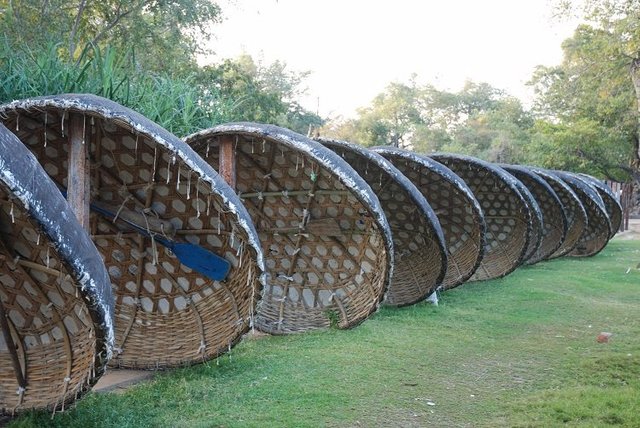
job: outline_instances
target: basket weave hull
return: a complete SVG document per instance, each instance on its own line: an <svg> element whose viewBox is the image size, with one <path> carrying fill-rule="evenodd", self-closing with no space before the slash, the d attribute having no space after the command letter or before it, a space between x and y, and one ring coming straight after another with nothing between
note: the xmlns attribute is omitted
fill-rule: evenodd
<svg viewBox="0 0 640 428"><path fill-rule="evenodd" d="M501 168L511 175L515 179L514 184L525 201L530 213L530 234L529 241L522 263L528 264L533 257L538 251L542 243L543 231L543 221L542 212L537 200L521 180L514 175L507 171L501 166Z"/></svg>
<svg viewBox="0 0 640 428"><path fill-rule="evenodd" d="M542 214L542 237L539 247L526 261L527 264L533 264L545 259L555 252L560 246L564 240L567 230L567 222L562 203L553 189L540 177L531 171L523 167L512 165L504 165L503 168L513 175L523 183L533 195L537 202Z"/></svg>
<svg viewBox="0 0 640 428"><path fill-rule="evenodd" d="M610 239L619 231L622 221L622 208L616 196L611 189L604 183L594 177L584 174L579 174L578 176L596 189L603 200L611 225L611 230Z"/></svg>
<svg viewBox="0 0 640 428"><path fill-rule="evenodd" d="M440 287L446 271L447 263L444 236L438 219L427 201L417 188L388 161L376 153L350 143L330 140L319 141L346 160L371 187L379 199L392 231L395 253L395 267L385 302L387 305L400 306L413 304L425 299Z"/></svg>
<svg viewBox="0 0 640 428"><path fill-rule="evenodd" d="M582 203L575 192L563 181L554 174L549 171L539 168L531 167L526 168L544 180L553 190L561 201L565 218L567 223L567 229L564 239L560 245L547 259L552 259L564 256L574 249L587 224L587 215Z"/></svg>
<svg viewBox="0 0 640 428"><path fill-rule="evenodd" d="M448 262L447 272L443 280L443 289L449 289L457 286L468 280L474 273L478 267L483 256L485 224L483 216L479 205L468 186L453 172L441 164L429 158L407 151L390 147L376 147L372 149L387 159L407 177L419 190L426 198L438 217L443 231L447 248Z"/></svg>
<svg viewBox="0 0 640 428"><path fill-rule="evenodd" d="M102 374L113 347L113 331L112 320L113 298L107 273L97 250L74 216L60 193L49 179L36 160L13 134L0 124L0 415L35 408L60 409L87 391Z"/></svg>
<svg viewBox="0 0 640 428"><path fill-rule="evenodd" d="M237 170L235 176L237 191L255 223L265 255L268 276L255 324L260 330L273 334L284 334L331 327L349 328L363 321L376 310L386 291L393 266L393 247L390 230L377 199L369 187L346 162L322 145L303 136L278 127L251 123L224 124L187 137L186 141L215 168L220 169L221 143L230 145Z"/></svg>
<svg viewBox="0 0 640 428"><path fill-rule="evenodd" d="M475 274L471 277L470 281L491 279L505 276L517 268L524 260L531 236L531 214L527 204L518 189L514 178L499 168L481 160L464 156L445 154L435 154L432 158L450 168L466 182L482 207L487 227L485 253L481 264Z"/></svg>
<svg viewBox="0 0 640 428"><path fill-rule="evenodd" d="M611 225L604 203L597 190L581 179L571 174L556 171L555 173L573 189L580 199L587 213L587 225L575 247L568 255L574 257L587 257L595 255L601 251L607 245L611 231Z"/></svg>
<svg viewBox="0 0 640 428"><path fill-rule="evenodd" d="M93 211L90 216L90 232L110 274L116 298L114 321L116 351L112 362L114 366L137 368L157 368L197 363L225 352L247 331L260 293L258 280L262 270L262 257L256 234L244 207L224 181L182 141L136 112L99 97L82 95L67 95L19 101L0 107L4 121L33 153L52 179L62 187L67 187L69 145L74 121L80 125L76 131L86 144L90 166L89 176L91 201L110 205L118 213L129 212L142 216L140 227L148 229L153 222L161 224L160 237L196 245L221 256L231 263L231 270L225 281L216 281L183 265L169 249L142 233Z"/></svg>

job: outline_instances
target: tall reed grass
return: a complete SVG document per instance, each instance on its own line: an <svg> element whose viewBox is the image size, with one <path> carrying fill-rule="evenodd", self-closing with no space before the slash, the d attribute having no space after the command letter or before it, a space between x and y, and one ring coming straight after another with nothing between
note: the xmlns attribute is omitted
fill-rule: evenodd
<svg viewBox="0 0 640 428"><path fill-rule="evenodd" d="M37 96L67 93L90 93L113 100L137 111L179 136L185 135L216 124L229 121L237 115L231 102L222 98L214 85L205 85L194 75L176 76L146 72L137 65L134 51L119 52L114 48L87 44L75 62L68 61L59 44L51 44L36 50L23 46L13 46L6 35L0 35L0 103Z"/></svg>

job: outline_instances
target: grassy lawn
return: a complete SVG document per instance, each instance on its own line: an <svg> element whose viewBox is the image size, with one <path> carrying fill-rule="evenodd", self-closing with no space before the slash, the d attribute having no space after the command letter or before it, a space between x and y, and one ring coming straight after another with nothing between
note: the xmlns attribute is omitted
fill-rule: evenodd
<svg viewBox="0 0 640 428"><path fill-rule="evenodd" d="M350 331L331 331L284 337L266 337L243 340L230 354L208 364L159 374L154 380L132 388L124 394L90 394L74 408L52 419L45 413L25 414L11 426L118 426L238 427L449 426L640 426L640 269L640 241L613 240L602 253L591 259L562 259L522 268L504 279L463 285L442 295L439 307L424 304L398 309L385 308L362 325ZM604 331L614 333L609 343L596 343L597 334Z"/></svg>

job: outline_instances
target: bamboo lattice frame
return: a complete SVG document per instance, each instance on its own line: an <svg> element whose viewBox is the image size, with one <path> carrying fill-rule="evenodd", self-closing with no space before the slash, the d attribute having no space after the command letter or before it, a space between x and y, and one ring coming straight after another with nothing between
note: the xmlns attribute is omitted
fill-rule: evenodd
<svg viewBox="0 0 640 428"><path fill-rule="evenodd" d="M578 174L578 178L585 180L585 181L596 189L603 200L611 225L611 233L609 239L613 238L620 229L622 221L622 207L616 196L609 186L592 176L584 174Z"/></svg>
<svg viewBox="0 0 640 428"><path fill-rule="evenodd" d="M113 347L113 327L111 323L113 301L108 276L99 253L79 224L63 198L32 155L14 135L0 124L0 415L36 408L60 409L87 391L102 374Z"/></svg>
<svg viewBox="0 0 640 428"><path fill-rule="evenodd" d="M544 224L543 223L542 211L536 199L533 195L520 179L515 176L501 166L501 168L511 175L515 180L514 182L518 190L525 201L529 209L531 218L530 224L531 228L529 243L522 263L529 264L529 262L538 251L542 242Z"/></svg>
<svg viewBox="0 0 640 428"><path fill-rule="evenodd" d="M236 123L218 126L189 136L185 140L215 168L219 168L222 143L232 148L231 154L237 166L235 177L237 189L256 225L265 254L268 277L256 321L257 328L272 334L282 334L336 326L344 329L357 325L375 311L384 297L393 267L393 245L388 224L378 200L369 186L345 161L320 144L303 136L279 127L250 123Z"/></svg>
<svg viewBox="0 0 640 428"><path fill-rule="evenodd" d="M138 113L103 98L85 95L63 95L19 101L0 107L0 117L35 155L51 178L60 185L67 186L69 140L75 123L79 125L75 131L87 146L90 165L90 193L92 203L108 203L119 213L125 209L143 217L148 229L153 222L160 222L162 235L178 241L191 243L222 256L233 265L225 281L215 281L181 264L171 251L141 233L92 212L90 218L91 235L103 257L113 284L116 301L114 321L116 350L112 364L119 367L156 368L191 364L215 357L231 348L248 329L260 293L258 280L263 266L262 255L255 231L241 202L225 182L182 141Z"/></svg>
<svg viewBox="0 0 640 428"><path fill-rule="evenodd" d="M531 235L531 214L527 204L518 189L515 178L498 167L475 158L465 156L449 154L436 154L429 156L448 167L465 181L482 207L486 224L486 237L485 254L479 268L470 279L471 281L491 279L505 276L517 268L523 261L527 251Z"/></svg>
<svg viewBox="0 0 640 428"><path fill-rule="evenodd" d="M561 201L567 223L567 231L564 239L558 249L546 258L551 259L561 257L566 255L574 249L587 226L587 213L580 199L570 186L553 173L544 169L535 167L526 167L547 182L554 191Z"/></svg>
<svg viewBox="0 0 640 428"><path fill-rule="evenodd" d="M457 286L468 280L474 273L480 264L483 256L484 246L485 223L480 206L469 188L462 179L445 166L431 159L406 150L390 147L376 147L371 149L386 158L408 178L426 198L434 210L440 222L446 242L448 257L448 263L447 272L443 281L443 289L449 289Z"/></svg>
<svg viewBox="0 0 640 428"><path fill-rule="evenodd" d="M542 213L542 239L537 251L525 262L528 264L533 264L546 259L558 249L564 240L566 235L568 226L565 212L561 201L557 194L547 182L538 175L525 167L513 165L503 165L503 168L522 182L528 189L535 198Z"/></svg>
<svg viewBox="0 0 640 428"><path fill-rule="evenodd" d="M428 297L442 284L447 266L446 248L442 229L435 213L423 195L402 173L383 157L376 153L356 145L342 141L322 139L320 142L345 159L370 186L378 197L391 228L395 252L395 266L385 303L396 306L402 306L416 303Z"/></svg>
<svg viewBox="0 0 640 428"><path fill-rule="evenodd" d="M611 226L604 203L597 190L584 181L571 174L560 171L553 171L574 190L580 199L587 213L587 225L575 247L568 255L574 257L586 257L595 255L601 251L607 245L611 231Z"/></svg>

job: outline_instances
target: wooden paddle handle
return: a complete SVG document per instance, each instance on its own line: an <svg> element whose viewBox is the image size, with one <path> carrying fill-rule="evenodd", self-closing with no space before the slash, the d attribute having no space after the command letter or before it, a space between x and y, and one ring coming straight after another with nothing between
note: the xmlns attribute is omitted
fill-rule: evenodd
<svg viewBox="0 0 640 428"><path fill-rule="evenodd" d="M175 237L176 232L174 227L168 220L164 220L151 215L145 215L145 214L134 210L130 210L123 207L114 206L101 201L92 201L91 205L95 212L98 210L103 213L109 213L109 217L113 218L117 217L123 223L133 225L142 230L147 230L151 233L171 238Z"/></svg>

